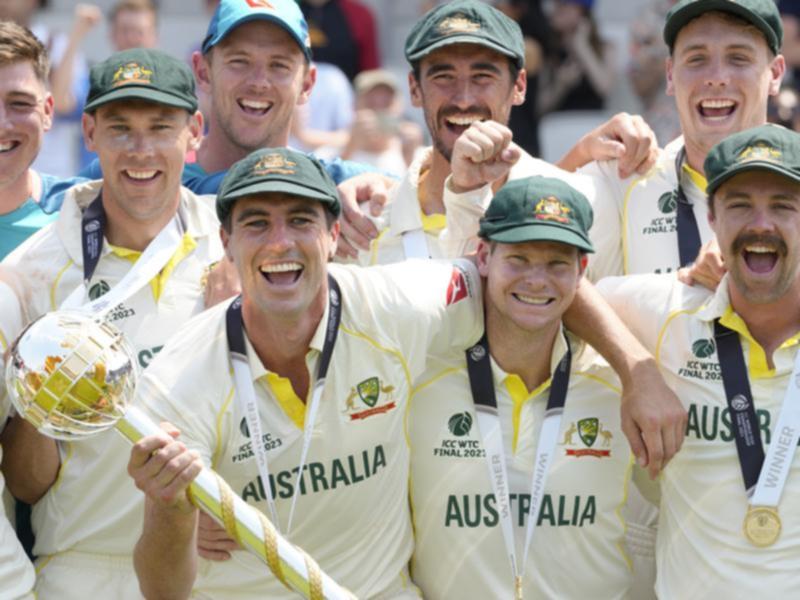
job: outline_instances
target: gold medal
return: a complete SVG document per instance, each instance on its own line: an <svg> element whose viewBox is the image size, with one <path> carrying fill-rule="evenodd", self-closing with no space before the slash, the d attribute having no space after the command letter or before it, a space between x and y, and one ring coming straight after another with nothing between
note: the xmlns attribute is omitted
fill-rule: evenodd
<svg viewBox="0 0 800 600"><path fill-rule="evenodd" d="M749 506L744 522L744 533L749 542L758 547L768 547L775 543L780 534L782 525L777 508L765 506Z"/></svg>

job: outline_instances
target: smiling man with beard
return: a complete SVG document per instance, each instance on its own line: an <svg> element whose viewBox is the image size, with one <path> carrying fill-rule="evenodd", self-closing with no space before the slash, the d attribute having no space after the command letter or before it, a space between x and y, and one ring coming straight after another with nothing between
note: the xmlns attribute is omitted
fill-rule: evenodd
<svg viewBox="0 0 800 600"><path fill-rule="evenodd" d="M800 492L800 466L791 463L796 454L800 421L797 415L800 332L800 245L800 135L781 127L766 125L732 135L710 150L703 167L708 178L709 223L715 232L728 272L715 292L689 287L670 278L647 275L603 280L599 287L644 344L653 351L667 377L689 411L685 446L665 470L661 482L661 513L656 553L658 573L656 590L661 598L742 597L758 595L765 590L779 598L797 593L796 550L800 534L800 513L794 500Z"/></svg>

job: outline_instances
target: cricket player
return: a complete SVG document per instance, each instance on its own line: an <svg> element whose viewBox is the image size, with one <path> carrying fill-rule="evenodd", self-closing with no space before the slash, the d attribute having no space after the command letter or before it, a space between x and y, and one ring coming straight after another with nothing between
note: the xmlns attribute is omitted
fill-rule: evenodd
<svg viewBox="0 0 800 600"><path fill-rule="evenodd" d="M198 148L188 154L182 178L183 184L197 194L215 194L228 168L234 163L259 148L284 146L288 144L291 121L296 107L306 103L316 80L316 66L311 63L311 52L307 23L295 0L220 0L212 17L200 50L191 57L198 89L209 97L207 132ZM337 159L324 164L336 183L372 168ZM93 179L102 177L101 165L97 161L86 171Z"/></svg>
<svg viewBox="0 0 800 600"><path fill-rule="evenodd" d="M408 503L408 447L405 434L405 416L413 379L423 372L428 354L438 356L473 345L482 330L480 278L471 262L415 261L373 269L329 264L338 237L340 204L335 186L317 161L304 154L282 148L257 151L230 169L216 200L227 258L234 261L242 283L242 300L222 304L193 319L162 351L139 382L136 399L158 421L171 423L181 432L177 440L167 434L143 438L132 450L128 471L147 496L144 529L135 551L135 565L145 597L254 598L289 598L295 596L254 557L239 550L226 562L198 561L196 545L198 514L186 498L185 489L203 464L213 467L244 500L273 517L276 528L311 555L332 578L360 597L415 598L419 594L406 573L413 543ZM233 376L230 353L247 355L248 376ZM257 468L254 452L265 452L267 470ZM252 439L260 429L263 443L254 446Z"/></svg>
<svg viewBox="0 0 800 600"><path fill-rule="evenodd" d="M728 135L766 122L768 98L778 92L785 69L785 60L779 53L783 32L776 3L766 0L719 1L715 0L681 0L668 12L663 35L671 53L666 65L667 93L675 97L683 135L666 146L654 167L644 174L621 178L615 161L592 163L579 171L591 180L581 186L593 204L595 219L591 234L596 249L587 274L594 282L607 275L673 272L693 264L704 244L697 268L683 273L688 283L695 276L698 282L716 285L724 270L713 248L713 232L708 226L703 162L710 148ZM481 168L498 171L501 153L509 151L503 143L492 146L479 139L479 153L471 158L472 174L463 169L460 179L455 176L447 189L462 193L445 194L451 252L464 248L477 232L477 222L491 198L491 180L487 184L475 176Z"/></svg>
<svg viewBox="0 0 800 600"><path fill-rule="evenodd" d="M110 293L108 320L123 332L134 347L139 366L145 369L176 328L203 309L203 280L207 267L223 255L216 216L210 204L180 185L185 153L197 145L203 130L191 72L183 63L158 50L135 49L117 53L92 68L83 125L87 146L98 154L106 178L72 188L67 194L58 220L33 236L9 256L5 262L24 275L31 292L26 306L32 319L57 308L76 307ZM131 556L142 522L143 498L123 472L130 447L113 430L77 443L54 443L17 417L10 422L3 434L4 468L9 488L16 497L34 505L32 517L38 573L37 598L140 598Z"/></svg>
<svg viewBox="0 0 800 600"><path fill-rule="evenodd" d="M592 248L588 233L593 218L589 202L581 193L559 179L532 177L509 181L493 199L481 223L477 262L484 281L485 335L479 343L451 360L432 362L413 392L408 425L411 453L410 494L416 541L411 574L426 598L577 598L581 597L626 598L632 573L623 546L625 526L621 516L634 459L622 431L619 410L620 385L612 369L589 347L564 329L562 316L574 298Z"/></svg>
<svg viewBox="0 0 800 600"><path fill-rule="evenodd" d="M764 125L730 136L711 149L705 160L710 224L717 239L728 272L715 292L653 275L608 279L599 286L632 329L652 352L688 410L687 438L682 450L664 470L661 481L661 505L656 557L658 570L656 590L660 598L754 597L768 593L777 597L793 597L799 584L795 558L800 528L800 514L794 501L800 484L800 470L794 461L800 428L796 413L800 319L797 301L800 285L800 135L775 125Z"/></svg>
<svg viewBox="0 0 800 600"><path fill-rule="evenodd" d="M0 218L0 260L40 228L56 219L61 195L71 186L84 180L80 178L62 179L35 171L31 166L41 149L44 133L50 129L54 117L53 98L47 88L49 65L46 48L28 29L9 21L0 21L0 97L3 107L0 117Z"/></svg>
<svg viewBox="0 0 800 600"><path fill-rule="evenodd" d="M473 126L482 141L494 148L503 145L504 154L496 159L507 165L505 177L494 184L496 189L508 179L537 174L581 182L555 166L532 157L511 143L511 132L507 125L511 108L524 102L527 81L524 67L525 49L521 30L514 21L489 4L476 0L459 0L443 4L427 13L415 24L406 41L405 54L410 65L409 82L412 103L422 109L433 144L418 156L399 185L392 191L389 205L373 226L354 205L350 207L342 226L350 241L342 240L342 250L363 265L385 264L411 258L436 258L462 256L445 251L441 238L448 219L444 199L446 178L450 174L454 145L459 136ZM596 159L624 156L625 170L647 163L655 143L652 133L641 120L620 115L584 138L571 153L570 170ZM363 235L367 231L373 238L371 242Z"/></svg>

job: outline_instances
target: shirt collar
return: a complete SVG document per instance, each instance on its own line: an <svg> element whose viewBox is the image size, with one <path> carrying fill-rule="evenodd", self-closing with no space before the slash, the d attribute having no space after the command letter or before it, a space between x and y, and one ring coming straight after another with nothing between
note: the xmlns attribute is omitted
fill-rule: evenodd
<svg viewBox="0 0 800 600"><path fill-rule="evenodd" d="M402 235L404 232L423 228L423 224L420 214L421 210L418 195L420 173L425 169L429 168L432 162L433 148L427 148L419 154L409 167L406 175L396 189L390 205L391 214L389 228L390 234L397 236Z"/></svg>
<svg viewBox="0 0 800 600"><path fill-rule="evenodd" d="M696 314L701 321L712 321L721 317L726 314L730 307L729 285L732 285L730 275L726 273L721 280L716 290L713 295L709 297Z"/></svg>
<svg viewBox="0 0 800 600"><path fill-rule="evenodd" d="M576 338L568 334L562 324L552 349L551 356L550 376L546 382L548 386L553 373L567 350L567 336L569 335L569 341L573 356L573 362L580 349L577 346L582 342L576 342ZM499 366L490 353L492 371L495 385L496 388L504 383L510 374L506 372Z"/></svg>

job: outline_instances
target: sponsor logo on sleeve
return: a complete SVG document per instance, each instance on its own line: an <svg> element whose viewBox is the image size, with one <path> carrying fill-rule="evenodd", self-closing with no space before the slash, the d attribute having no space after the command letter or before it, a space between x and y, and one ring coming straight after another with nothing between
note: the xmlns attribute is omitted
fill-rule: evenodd
<svg viewBox="0 0 800 600"><path fill-rule="evenodd" d="M446 305L449 306L467 298L470 294L468 279L467 275L458 266L454 266L452 272L450 281L447 288L446 297Z"/></svg>

